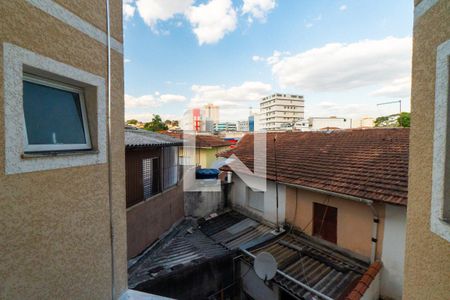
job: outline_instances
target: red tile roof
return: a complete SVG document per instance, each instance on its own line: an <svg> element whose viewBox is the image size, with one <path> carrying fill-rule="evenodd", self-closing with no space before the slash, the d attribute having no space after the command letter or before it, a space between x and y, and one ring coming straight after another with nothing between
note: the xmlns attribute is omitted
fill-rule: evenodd
<svg viewBox="0 0 450 300"><path fill-rule="evenodd" d="M275 179L274 138L277 137L276 148L278 179L279 182L304 186L366 199L402 205L407 205L409 136L409 129L403 128L396 128L384 129L345 130L326 132L301 132L267 133L267 177L270 181ZM245 135L235 148L219 155L226 157L235 154L249 169L253 170L253 135Z"/></svg>
<svg viewBox="0 0 450 300"><path fill-rule="evenodd" d="M370 286L370 285L377 275L381 269L383 264L379 261L375 261L369 268L360 279L355 286L351 292L346 296L345 300L360 300Z"/></svg>
<svg viewBox="0 0 450 300"><path fill-rule="evenodd" d="M200 148L223 147L232 145L232 142L224 140L214 135L204 135L198 134L200 135L196 135L196 148ZM164 132L159 132L176 138L183 139L184 134L182 133L184 132L176 132L162 131Z"/></svg>

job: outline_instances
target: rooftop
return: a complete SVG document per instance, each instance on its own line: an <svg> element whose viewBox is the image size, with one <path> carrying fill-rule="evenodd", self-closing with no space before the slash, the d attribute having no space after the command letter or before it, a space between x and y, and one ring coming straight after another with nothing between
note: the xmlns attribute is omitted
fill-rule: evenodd
<svg viewBox="0 0 450 300"><path fill-rule="evenodd" d="M127 149L136 148L150 147L161 146L182 146L183 142L182 140L162 134L157 133L132 127L125 127L125 145Z"/></svg>
<svg viewBox="0 0 450 300"><path fill-rule="evenodd" d="M409 145L409 129L405 128L381 129L355 129L326 132L297 132L267 133L267 178L275 181L275 152L277 157L276 162L279 182L289 184L347 195L365 199L401 205L407 205L408 173ZM249 134L243 137L235 148L220 155L226 157L235 154L249 169L253 170L254 153L253 136ZM273 145L276 136L276 146Z"/></svg>
<svg viewBox="0 0 450 300"><path fill-rule="evenodd" d="M217 136L213 135L200 134L196 134L196 148L206 148L221 147L230 146L231 142L223 139ZM165 131L161 133L165 135L166 135L180 139L182 139L191 135L189 134L185 134L182 132L175 132Z"/></svg>

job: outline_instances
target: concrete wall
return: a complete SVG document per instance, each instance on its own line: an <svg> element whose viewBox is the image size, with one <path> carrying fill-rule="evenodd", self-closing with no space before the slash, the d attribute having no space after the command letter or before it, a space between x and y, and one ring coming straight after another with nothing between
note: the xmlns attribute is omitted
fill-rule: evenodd
<svg viewBox="0 0 450 300"><path fill-rule="evenodd" d="M372 222L373 218L371 210L367 205L346 199L328 196L324 194L288 187L286 194L286 221L310 235L312 234L313 203L318 203L327 205L338 208L337 217L337 246L348 249L369 259L371 252ZM380 219L378 237L377 257L381 258L381 251L384 243L383 236L385 220L384 213L384 205L376 204L375 206L379 214Z"/></svg>
<svg viewBox="0 0 450 300"><path fill-rule="evenodd" d="M410 157L408 199L406 250L405 263L404 299L448 299L450 294L450 242L430 230L431 191L432 181L433 141L438 137L434 137L434 115L436 60L437 47L450 39L450 0L430 1L426 0L416 1L413 48L412 95L412 126L410 136Z"/></svg>
<svg viewBox="0 0 450 300"><path fill-rule="evenodd" d="M113 284L116 299L127 286L125 195L124 175L123 82L123 56L120 51L122 35L122 5L120 0L111 0L112 28L116 49L112 51L112 173L112 216L110 212L108 190L108 164L104 162L47 170L6 175L6 158L5 153L6 127L15 124L5 124L5 114L6 90L15 87L5 86L5 72L14 71L5 68L4 51L5 43L19 47L42 58L46 63L50 58L54 65L63 65L107 80L107 53L105 27L106 21L104 0L84 1L57 1L64 6L58 6L55 1L14 0L0 2L0 18L1 22L0 39L0 218L1 222L0 239L1 243L0 258L0 299L111 299ZM81 160L69 155L66 159L54 158L65 163ZM113 250L111 244L110 217L113 225ZM41 159L53 164L53 158L45 157ZM114 253L114 269L112 269L112 253ZM27 158L37 162L42 158ZM99 118L107 119L105 114ZM88 110L91 103L87 103Z"/></svg>
<svg viewBox="0 0 450 300"><path fill-rule="evenodd" d="M247 185L235 174L233 174L233 183L230 195L231 203L233 207L259 219L262 219L273 224L276 224L276 192L275 183L271 181L267 181L267 190L264 194L264 209L263 211L252 208L248 204ZM286 194L286 187L279 183L279 203L278 212L279 224L284 224L285 220Z"/></svg>
<svg viewBox="0 0 450 300"><path fill-rule="evenodd" d="M224 208L224 197L222 192L184 192L184 199L185 215L192 217L203 217L207 216L212 213L218 212Z"/></svg>
<svg viewBox="0 0 450 300"><path fill-rule="evenodd" d="M224 146L226 147L215 147L211 149L197 149L197 153L198 157L197 161L202 167L203 168L208 168L212 167L212 166L217 159L216 154L217 154L224 151L229 150L229 146Z"/></svg>
<svg viewBox="0 0 450 300"><path fill-rule="evenodd" d="M384 233L384 240L381 259L383 263L383 267L381 271L381 287L380 294L383 296L387 296L391 299L402 299L403 285L404 260L406 231L406 207L390 205L386 205L386 209Z"/></svg>
<svg viewBox="0 0 450 300"><path fill-rule="evenodd" d="M173 225L184 217L184 208L183 185L181 181L177 185L167 190L133 206L127 209L127 232L128 258L134 257L143 251L154 242Z"/></svg>

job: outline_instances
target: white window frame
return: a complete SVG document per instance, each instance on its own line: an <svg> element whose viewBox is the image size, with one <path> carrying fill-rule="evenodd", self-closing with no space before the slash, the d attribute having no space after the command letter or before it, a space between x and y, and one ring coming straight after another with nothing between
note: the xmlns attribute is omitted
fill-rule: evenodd
<svg viewBox="0 0 450 300"><path fill-rule="evenodd" d="M79 150L88 150L92 149L92 146L90 137L87 117L87 113L85 104L84 89L73 86L30 74L24 73L23 77L23 81L34 83L56 89L77 93L79 96L80 105L82 117L83 127L85 139L86 142L83 144L43 144L35 145L28 142L27 127L26 120L24 123L24 135L25 141L24 148L25 152L41 152Z"/></svg>
<svg viewBox="0 0 450 300"><path fill-rule="evenodd" d="M450 155L447 155L450 145L449 135L450 131L449 105L448 107L450 88L450 40L448 40L437 47L436 66L435 99L434 130L433 164L432 195L430 221L431 231L450 242L450 224L448 219L445 219L444 212L444 203L450 200L450 196L446 192L446 184L450 184L450 182L445 183L450 179Z"/></svg>

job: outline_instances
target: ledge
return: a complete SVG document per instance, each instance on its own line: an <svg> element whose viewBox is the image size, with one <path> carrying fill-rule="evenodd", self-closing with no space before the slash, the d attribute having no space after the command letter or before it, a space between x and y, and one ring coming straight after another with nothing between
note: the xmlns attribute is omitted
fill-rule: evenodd
<svg viewBox="0 0 450 300"><path fill-rule="evenodd" d="M27 153L23 153L21 156L22 159L29 159L45 157L50 157L69 156L73 156L88 155L97 154L100 152L97 150L84 150L86 151L80 150L76 150L78 151L68 151L60 152L62 151L56 152L43 152Z"/></svg>

